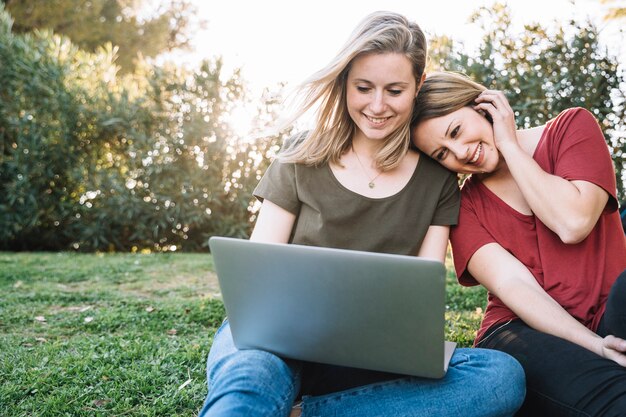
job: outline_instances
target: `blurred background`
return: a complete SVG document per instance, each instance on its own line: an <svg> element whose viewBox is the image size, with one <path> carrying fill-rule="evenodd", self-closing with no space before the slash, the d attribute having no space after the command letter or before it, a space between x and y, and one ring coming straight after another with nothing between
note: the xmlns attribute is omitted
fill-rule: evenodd
<svg viewBox="0 0 626 417"><path fill-rule="evenodd" d="M381 8L400 12L421 25L430 40L429 70L445 69L463 72L490 87L504 90L516 112L518 127L541 125L567 107L582 106L593 112L600 122L614 160L620 201L626 199L625 46L626 1L618 0L510 0L506 2L440 0L436 2L377 1L344 2L232 1L219 3L194 0L0 0L0 251L52 250L145 252L150 251L207 251L206 240L213 235L248 237L257 207L250 193L289 131L277 132L271 128L290 110L282 102L296 84L328 63L362 17Z"/></svg>

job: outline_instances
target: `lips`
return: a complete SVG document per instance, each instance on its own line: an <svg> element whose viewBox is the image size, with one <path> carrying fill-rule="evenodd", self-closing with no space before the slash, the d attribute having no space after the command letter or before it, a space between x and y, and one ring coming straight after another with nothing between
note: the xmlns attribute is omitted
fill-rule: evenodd
<svg viewBox="0 0 626 417"><path fill-rule="evenodd" d="M479 143L474 152L474 153L471 158L468 162L468 164L476 164L483 154L483 148L482 143Z"/></svg>
<svg viewBox="0 0 626 417"><path fill-rule="evenodd" d="M390 117L373 117L369 116L366 114L364 114L364 115L368 121L374 125L382 125L390 119L392 118Z"/></svg>

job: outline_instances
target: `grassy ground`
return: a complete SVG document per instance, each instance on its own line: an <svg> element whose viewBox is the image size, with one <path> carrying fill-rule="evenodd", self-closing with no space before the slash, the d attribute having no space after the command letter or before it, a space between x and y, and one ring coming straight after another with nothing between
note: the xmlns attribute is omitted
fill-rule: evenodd
<svg viewBox="0 0 626 417"><path fill-rule="evenodd" d="M206 394L204 366L212 336L224 317L210 255L196 254L48 254L0 253L0 416L195 416ZM448 287L447 337L463 346L470 346L480 319L476 306L484 306L485 295L482 290L461 288L450 280Z"/></svg>

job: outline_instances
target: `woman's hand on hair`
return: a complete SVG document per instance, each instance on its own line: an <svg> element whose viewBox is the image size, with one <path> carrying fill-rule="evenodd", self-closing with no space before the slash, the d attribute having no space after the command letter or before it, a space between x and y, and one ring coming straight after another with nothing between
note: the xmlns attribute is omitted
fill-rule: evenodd
<svg viewBox="0 0 626 417"><path fill-rule="evenodd" d="M473 108L480 112L492 121L495 145L503 154L506 158L505 152L507 147L511 146L518 147L516 132L516 125L514 113L507 99L502 91L494 90L484 90L476 99L476 104Z"/></svg>

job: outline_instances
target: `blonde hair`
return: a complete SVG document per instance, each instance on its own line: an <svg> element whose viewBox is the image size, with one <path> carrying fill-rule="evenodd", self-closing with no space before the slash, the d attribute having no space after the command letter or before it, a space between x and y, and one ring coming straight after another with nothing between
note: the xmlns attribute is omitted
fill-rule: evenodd
<svg viewBox="0 0 626 417"><path fill-rule="evenodd" d="M423 83L415 102L411 124L412 127L426 120L444 116L464 107L473 105L475 99L487 88L475 82L465 75L459 73L447 72L435 72L428 75Z"/></svg>
<svg viewBox="0 0 626 417"><path fill-rule="evenodd" d="M347 78L352 63L356 58L365 54L399 53L407 57L412 65L417 88L423 74L427 56L426 39L420 27L399 14L390 12L376 12L369 15L359 24L335 58L326 67L314 74L301 85L297 91L303 95L302 104L285 125L289 125L318 103L319 107L315 128L309 132L303 140L296 145L289 148L280 155L282 161L316 165L330 162L339 163L341 155L349 149L356 127L348 112L346 101ZM388 170L395 167L408 150L410 142L409 122L390 134L384 145L375 156L375 161L380 170Z"/></svg>

